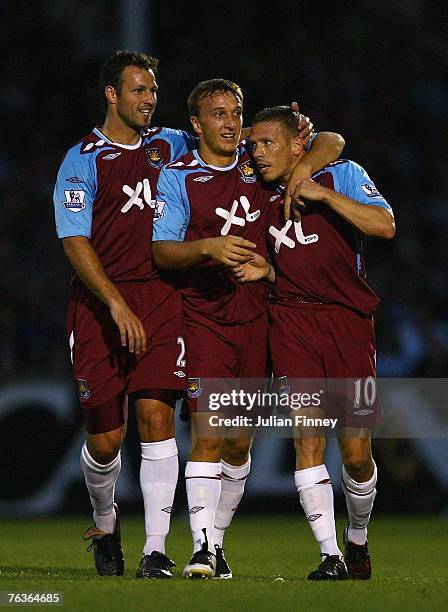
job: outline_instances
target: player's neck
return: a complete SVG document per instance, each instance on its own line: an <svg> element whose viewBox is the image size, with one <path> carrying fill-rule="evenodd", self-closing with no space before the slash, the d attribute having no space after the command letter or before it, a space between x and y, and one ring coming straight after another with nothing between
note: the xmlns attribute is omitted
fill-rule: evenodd
<svg viewBox="0 0 448 612"><path fill-rule="evenodd" d="M235 160L237 156L237 152L227 154L229 155L215 153L207 147L199 145L198 152L200 157L207 165L217 167L225 167L231 165Z"/></svg>
<svg viewBox="0 0 448 612"><path fill-rule="evenodd" d="M297 164L294 164L294 166L290 168L289 172L288 172L283 176L278 178L275 182L279 185L284 188L288 185L290 179Z"/></svg>
<svg viewBox="0 0 448 612"><path fill-rule="evenodd" d="M138 143L141 136L139 132L122 122L118 122L106 115L105 120L101 128L101 132L111 141L118 144L129 145L134 145Z"/></svg>

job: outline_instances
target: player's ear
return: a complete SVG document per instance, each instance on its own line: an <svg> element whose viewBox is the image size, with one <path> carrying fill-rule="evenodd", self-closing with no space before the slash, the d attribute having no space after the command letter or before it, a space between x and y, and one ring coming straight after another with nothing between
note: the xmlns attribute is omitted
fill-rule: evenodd
<svg viewBox="0 0 448 612"><path fill-rule="evenodd" d="M304 151L305 149L303 139L299 136L297 136L293 138L292 143L292 150L294 155L297 156L301 155Z"/></svg>
<svg viewBox="0 0 448 612"><path fill-rule="evenodd" d="M116 104L117 93L115 89L112 85L106 85L104 89L104 94L108 103L112 104Z"/></svg>
<svg viewBox="0 0 448 612"><path fill-rule="evenodd" d="M190 116L190 121L192 125L194 132L199 136L202 132L200 124L196 116Z"/></svg>

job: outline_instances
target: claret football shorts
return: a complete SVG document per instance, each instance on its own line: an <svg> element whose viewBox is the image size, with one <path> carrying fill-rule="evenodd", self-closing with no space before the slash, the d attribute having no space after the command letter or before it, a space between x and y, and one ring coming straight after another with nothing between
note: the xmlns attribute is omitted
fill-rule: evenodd
<svg viewBox="0 0 448 612"><path fill-rule="evenodd" d="M280 379L286 378L291 392L322 393L322 406L326 416L339 418L339 426L356 427L373 427L381 423L376 381L376 348L373 318L363 316L347 308L331 304L293 303L269 305L270 326L269 331L269 344L274 377Z"/></svg>
<svg viewBox="0 0 448 612"><path fill-rule="evenodd" d="M267 313L253 320L239 325L223 326L210 321L186 321L186 337L188 361L187 401L190 412L197 412L201 388L201 379L222 379L222 385L215 388L217 392L227 392L226 379L264 379L266 371L267 335Z"/></svg>
<svg viewBox="0 0 448 612"><path fill-rule="evenodd" d="M164 296L161 303L159 291L158 280L145 283L120 283L119 288L131 310L141 319L148 339L147 350L136 355L121 346L119 331L110 314L109 308L84 287L73 288L68 307L67 329L78 396L86 418L87 430L91 433L100 433L121 427L125 418L123 406L126 394L139 398L157 399L173 406L176 398L182 395L186 384L186 364L183 323L180 296L176 291Z"/></svg>

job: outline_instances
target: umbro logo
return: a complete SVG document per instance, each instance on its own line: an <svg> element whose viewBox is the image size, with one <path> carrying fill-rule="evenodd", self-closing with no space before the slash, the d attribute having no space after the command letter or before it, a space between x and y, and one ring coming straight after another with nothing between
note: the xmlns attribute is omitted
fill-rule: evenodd
<svg viewBox="0 0 448 612"><path fill-rule="evenodd" d="M195 514L204 509L206 507L200 506L194 506L189 510L189 514Z"/></svg>
<svg viewBox="0 0 448 612"><path fill-rule="evenodd" d="M354 411L353 414L360 416L366 416L374 412L372 411L374 410L366 409L360 409L362 410Z"/></svg>
<svg viewBox="0 0 448 612"><path fill-rule="evenodd" d="M215 176L211 175L202 175L193 179L193 181L198 182L206 182L210 180Z"/></svg>
<svg viewBox="0 0 448 612"><path fill-rule="evenodd" d="M120 155L121 155L121 152L115 152L117 153L112 153L107 155L102 159L106 160L110 160L114 159Z"/></svg>
<svg viewBox="0 0 448 612"><path fill-rule="evenodd" d="M182 371L175 371L174 374L179 377L184 377L187 375Z"/></svg>
<svg viewBox="0 0 448 612"><path fill-rule="evenodd" d="M161 509L162 512L166 512L167 514L171 514L172 510L172 506L168 506L166 507Z"/></svg>
<svg viewBox="0 0 448 612"><path fill-rule="evenodd" d="M313 522L315 521L323 515L321 514L313 514L309 516L308 515L307 519L309 522Z"/></svg>

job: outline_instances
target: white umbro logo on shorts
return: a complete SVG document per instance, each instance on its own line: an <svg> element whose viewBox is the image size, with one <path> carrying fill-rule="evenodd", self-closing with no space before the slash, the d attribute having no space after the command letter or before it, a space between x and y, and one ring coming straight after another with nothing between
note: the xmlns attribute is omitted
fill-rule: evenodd
<svg viewBox="0 0 448 612"><path fill-rule="evenodd" d="M187 375L182 371L175 371L174 374L179 377L184 377Z"/></svg>

